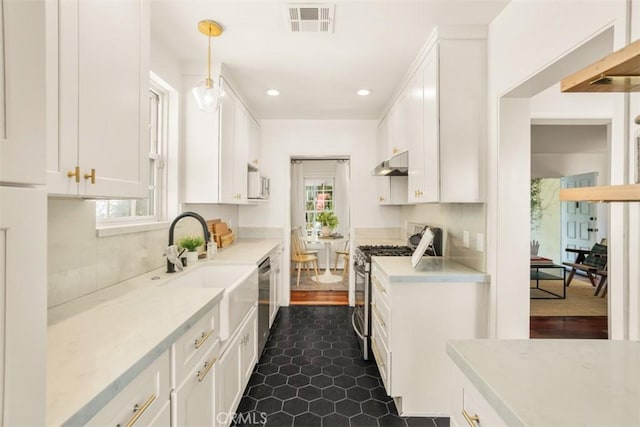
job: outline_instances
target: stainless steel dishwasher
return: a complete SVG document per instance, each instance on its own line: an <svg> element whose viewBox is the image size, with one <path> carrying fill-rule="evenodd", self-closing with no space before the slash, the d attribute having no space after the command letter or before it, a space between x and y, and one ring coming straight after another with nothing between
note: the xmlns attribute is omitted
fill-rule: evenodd
<svg viewBox="0 0 640 427"><path fill-rule="evenodd" d="M271 272L269 256L263 262L259 264L259 292L258 321L258 355L260 356L264 348L270 332L269 325L270 284Z"/></svg>

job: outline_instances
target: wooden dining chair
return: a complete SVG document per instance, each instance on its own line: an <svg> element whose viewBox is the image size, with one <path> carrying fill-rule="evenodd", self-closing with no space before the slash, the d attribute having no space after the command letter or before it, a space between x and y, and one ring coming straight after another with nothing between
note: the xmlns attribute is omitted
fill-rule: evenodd
<svg viewBox="0 0 640 427"><path fill-rule="evenodd" d="M304 252L301 246L301 239L294 228L291 233L291 258L292 266L297 269L297 276L296 287L299 286L302 267L305 265L310 278L311 276L309 265L311 265L315 273L315 281L317 286L319 286L318 271L318 259L317 255Z"/></svg>
<svg viewBox="0 0 640 427"><path fill-rule="evenodd" d="M343 250L335 250L334 273L336 273L339 262L341 255L344 259L344 266L342 276L343 283L346 276L348 279L349 263L349 251L350 245L349 240L346 240Z"/></svg>

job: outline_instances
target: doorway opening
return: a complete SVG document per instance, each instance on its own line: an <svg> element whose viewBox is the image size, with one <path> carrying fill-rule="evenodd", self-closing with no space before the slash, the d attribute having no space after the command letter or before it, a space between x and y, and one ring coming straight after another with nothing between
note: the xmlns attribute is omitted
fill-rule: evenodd
<svg viewBox="0 0 640 427"><path fill-rule="evenodd" d="M531 185L530 189L531 207L531 258L536 267L531 269L530 302L530 338L608 338L608 307L605 289L598 289L587 277L584 270L577 269L575 277L571 275L572 268L570 264L581 263L585 256L596 243L606 242L608 231L608 212L602 205L588 202L560 202L559 189L603 185L607 175L609 155L609 140L608 123L574 120L570 123L543 121L534 121L531 127ZM600 282L605 277L595 275L596 282Z"/></svg>
<svg viewBox="0 0 640 427"><path fill-rule="evenodd" d="M350 166L349 157L308 157L291 159L291 204L290 208L291 222L291 243L290 304L295 305L347 305L350 286L349 252L350 246Z"/></svg>

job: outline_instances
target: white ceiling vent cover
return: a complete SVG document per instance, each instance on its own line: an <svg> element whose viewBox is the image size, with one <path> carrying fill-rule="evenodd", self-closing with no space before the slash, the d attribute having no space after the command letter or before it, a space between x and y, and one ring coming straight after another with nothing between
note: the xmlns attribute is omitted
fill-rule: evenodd
<svg viewBox="0 0 640 427"><path fill-rule="evenodd" d="M334 4L319 4L297 3L290 3L286 5L288 30L295 33L302 32L310 32L333 33L334 9Z"/></svg>

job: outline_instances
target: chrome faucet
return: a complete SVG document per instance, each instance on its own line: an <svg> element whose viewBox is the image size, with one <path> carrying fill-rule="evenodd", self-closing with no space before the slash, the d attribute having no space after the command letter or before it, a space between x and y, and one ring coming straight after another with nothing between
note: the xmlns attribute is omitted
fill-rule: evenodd
<svg viewBox="0 0 640 427"><path fill-rule="evenodd" d="M175 218L171 224L169 230L169 247L174 244L174 230L177 223L183 218L187 217L191 217L197 219L201 224L203 228L204 237L205 245L209 240L210 236L207 225L203 217L198 214L194 212L187 211L182 213ZM167 258L167 273L175 273L175 265Z"/></svg>

